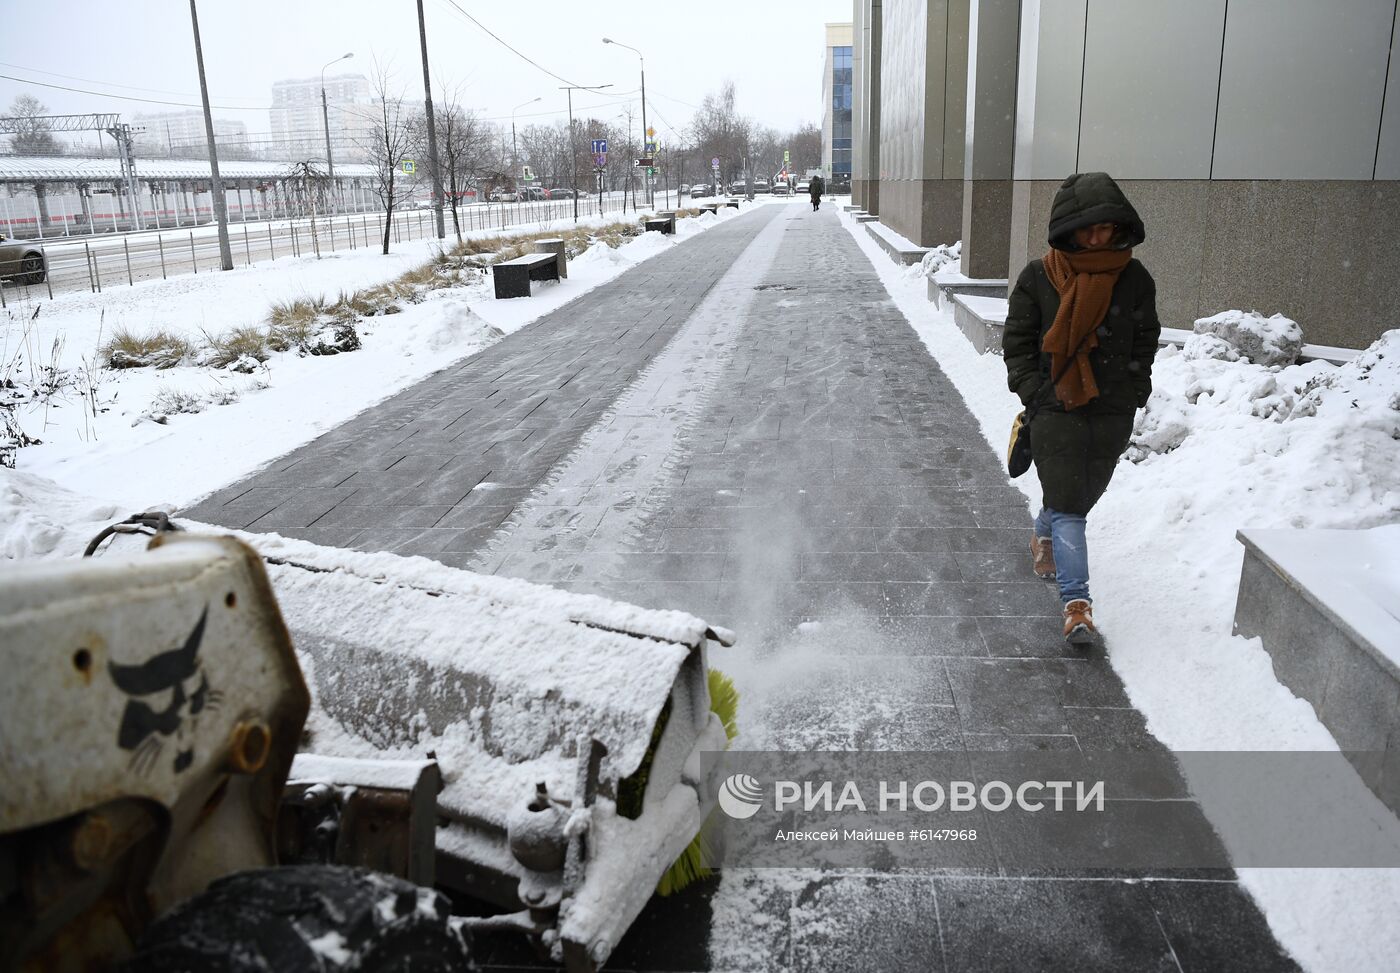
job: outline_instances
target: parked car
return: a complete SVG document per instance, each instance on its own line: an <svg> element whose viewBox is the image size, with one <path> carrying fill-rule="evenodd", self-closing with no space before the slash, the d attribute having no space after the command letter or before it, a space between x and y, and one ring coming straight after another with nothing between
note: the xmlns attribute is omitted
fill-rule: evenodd
<svg viewBox="0 0 1400 973"><path fill-rule="evenodd" d="M795 190L796 195L804 195L809 194L810 188L810 180L804 179L797 183Z"/></svg>
<svg viewBox="0 0 1400 973"><path fill-rule="evenodd" d="M772 195L789 195L793 192L791 186L786 180L775 180L772 185Z"/></svg>
<svg viewBox="0 0 1400 973"><path fill-rule="evenodd" d="M11 282L34 285L45 281L47 273L46 255L43 247L35 242L11 239L0 233L0 284Z"/></svg>
<svg viewBox="0 0 1400 973"><path fill-rule="evenodd" d="M729 193L732 195L747 195L748 191L746 180L736 180L729 185Z"/></svg>
<svg viewBox="0 0 1400 973"><path fill-rule="evenodd" d="M491 202L517 202L521 200L521 194L514 191L498 190L491 193L489 197Z"/></svg>
<svg viewBox="0 0 1400 973"><path fill-rule="evenodd" d="M696 184L691 186L689 191L692 198L704 198L712 195L711 188L708 184Z"/></svg>
<svg viewBox="0 0 1400 973"><path fill-rule="evenodd" d="M754 194L770 194L772 189L768 181L762 178L756 178L754 184Z"/></svg>
<svg viewBox="0 0 1400 973"><path fill-rule="evenodd" d="M570 199L574 198L575 194L573 190L568 188L561 187L548 190L548 196L552 199Z"/></svg>

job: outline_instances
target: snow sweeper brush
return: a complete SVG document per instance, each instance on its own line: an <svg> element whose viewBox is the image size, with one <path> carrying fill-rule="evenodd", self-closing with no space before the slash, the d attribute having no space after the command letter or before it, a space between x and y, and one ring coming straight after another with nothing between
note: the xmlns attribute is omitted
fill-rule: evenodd
<svg viewBox="0 0 1400 973"><path fill-rule="evenodd" d="M250 867L288 876L305 902L304 888L326 882L369 910L364 929L419 921L460 946L478 929L518 930L571 971L599 969L654 891L675 888L701 873L700 831L716 800L718 763L701 755L725 749L733 732L733 686L705 663L709 639L732 645L733 636L696 618L444 567L423 559L348 552L260 534L214 537L162 531L145 551L108 550L100 557L0 575L0 602L12 676L5 690L0 775L29 782L0 801L0 876L46 876L47 898L8 897L0 924L25 931L31 959L79 952L120 955L169 907L186 930L206 897L243 901L221 876ZM79 869L71 863L91 827L121 832L125 816L83 825L102 808L125 807L146 823L121 850L121 868ZM385 882L440 887L490 905L485 916L448 917L444 898L422 886L418 898ZM355 947L324 918L291 923L310 949ZM121 913L121 937L91 916L135 895L146 906ZM309 863L370 866L355 883L327 877ZM53 841L66 872L34 853L37 840ZM208 921L199 936L166 935L169 950L229 923Z"/></svg>

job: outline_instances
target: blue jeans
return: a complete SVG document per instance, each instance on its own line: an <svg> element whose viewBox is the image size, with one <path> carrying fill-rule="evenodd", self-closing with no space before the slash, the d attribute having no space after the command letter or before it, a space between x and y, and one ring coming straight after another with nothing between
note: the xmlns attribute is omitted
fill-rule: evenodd
<svg viewBox="0 0 1400 973"><path fill-rule="evenodd" d="M1045 506L1036 518L1034 528L1037 538L1051 537L1056 570L1056 579L1063 605L1078 599L1089 599L1087 546L1085 533L1086 517L1052 510Z"/></svg>

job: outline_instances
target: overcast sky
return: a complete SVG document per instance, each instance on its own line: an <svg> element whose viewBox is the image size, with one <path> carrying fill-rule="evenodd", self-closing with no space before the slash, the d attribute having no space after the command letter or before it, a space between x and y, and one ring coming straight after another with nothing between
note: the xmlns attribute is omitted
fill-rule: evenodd
<svg viewBox="0 0 1400 973"><path fill-rule="evenodd" d="M703 96L730 78L736 83L740 110L781 131L820 121L824 23L851 20L852 0L800 0L796 4L733 0L679 3L674 0L538 0L528 3L466 1L424 0L434 86L460 86L461 103L507 122L513 108L537 96L543 99L516 112L517 124L565 118L565 83L528 63L467 19L463 10L544 69L580 86L610 83L617 97L577 91L574 113L615 120L628 101L640 107L638 58L628 50L600 43L604 35L637 48L646 56L648 119L665 143L672 127L683 128ZM22 91L37 95L53 113L120 112L126 121L137 113L179 110L177 106L116 99L116 95L198 105L198 88L188 4L185 0L49 0L27 3L5 0L0 45L0 74L110 95L104 96L0 80L0 112ZM244 121L251 133L267 133L271 83L280 79L317 76L326 62L348 51L356 56L326 72L357 71L371 76L375 58L390 65L409 98L423 98L415 0L200 0L199 11L206 70L215 115Z"/></svg>

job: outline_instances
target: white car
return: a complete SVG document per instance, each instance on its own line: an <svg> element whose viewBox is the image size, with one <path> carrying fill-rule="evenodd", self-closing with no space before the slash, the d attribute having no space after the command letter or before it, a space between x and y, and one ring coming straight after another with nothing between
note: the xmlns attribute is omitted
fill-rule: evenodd
<svg viewBox="0 0 1400 973"><path fill-rule="evenodd" d="M800 195L809 193L810 189L810 181L805 179L798 182L796 186L795 192Z"/></svg>

